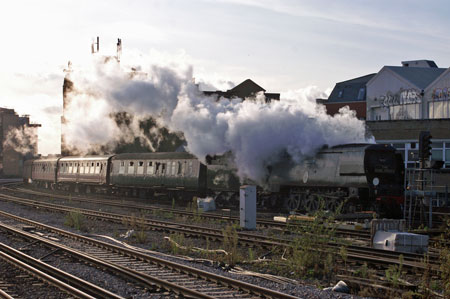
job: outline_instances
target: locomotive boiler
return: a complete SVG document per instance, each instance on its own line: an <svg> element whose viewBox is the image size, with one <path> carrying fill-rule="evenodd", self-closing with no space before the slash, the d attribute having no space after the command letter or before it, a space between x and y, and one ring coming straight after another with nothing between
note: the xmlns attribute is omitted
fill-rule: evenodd
<svg viewBox="0 0 450 299"><path fill-rule="evenodd" d="M373 210L398 212L398 207L402 203L404 168L401 155L397 154L394 148L388 145L366 144L346 144L322 149L315 155L304 160L300 163L296 163L291 159L285 159L271 167L271 172L267 181L268 187L271 192L270 196L281 196L284 208L289 211L296 210L313 211L318 209L321 200L327 210L335 210L338 205L343 204L345 212L353 212L357 210Z"/></svg>

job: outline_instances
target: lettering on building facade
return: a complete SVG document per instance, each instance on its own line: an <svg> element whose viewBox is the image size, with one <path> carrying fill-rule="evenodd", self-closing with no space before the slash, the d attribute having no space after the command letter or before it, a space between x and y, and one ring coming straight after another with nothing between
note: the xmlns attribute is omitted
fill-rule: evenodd
<svg viewBox="0 0 450 299"><path fill-rule="evenodd" d="M433 90L432 95L432 99L437 101L444 100L450 100L450 87L445 87L447 88L437 88Z"/></svg>
<svg viewBox="0 0 450 299"><path fill-rule="evenodd" d="M381 103L382 106L386 107L400 105L414 104L418 104L421 103L422 99L420 92L414 89L411 89L407 90L401 90L397 93L393 93L389 92L385 95L380 96L379 99Z"/></svg>

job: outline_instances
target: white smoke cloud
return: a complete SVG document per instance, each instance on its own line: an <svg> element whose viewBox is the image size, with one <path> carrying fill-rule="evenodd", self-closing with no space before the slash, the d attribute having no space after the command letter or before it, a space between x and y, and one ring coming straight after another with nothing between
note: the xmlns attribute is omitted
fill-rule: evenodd
<svg viewBox="0 0 450 299"><path fill-rule="evenodd" d="M313 155L315 151L326 144L330 146L346 143L366 142L364 123L356 118L354 113L347 108L341 109L337 115L333 117L328 115L311 101L301 101L302 105L293 105L288 101L273 102L269 105L261 101L223 100L217 102L194 93L185 92L179 99L178 105L174 111L170 125L173 130L182 130L188 143L188 150L199 157L203 157L207 154L222 154L228 151L233 151L235 158L235 163L238 167L238 173L241 178L250 178L257 181L262 181L266 175L268 165L275 162L285 152L289 153L295 160L300 161L306 156Z"/></svg>
<svg viewBox="0 0 450 299"><path fill-rule="evenodd" d="M157 119L159 126L168 128L172 132L182 132L187 143L187 150L202 160L208 155L222 154L229 151L233 153L240 177L261 181L266 176L267 166L276 161L280 155L287 152L297 161L312 154L325 144L330 146L346 143L367 142L364 125L349 109L341 109L334 118L326 114L324 109L314 103L316 98L326 97L328 92L320 91L316 86L282 93L281 100L268 104L263 100L264 95L259 94L256 101L239 99L230 100L204 96L193 82L193 71L191 66L178 68L156 65L142 58L146 64L125 63L123 57L120 65L113 59L97 57L87 69L74 69L70 76L76 90L70 94L71 101L65 113L67 122L65 129L67 142L78 147L83 152L97 145L113 144L118 141L138 137L153 151L154 147L139 126L139 120L151 116ZM122 130L110 116L119 111L125 111L133 115L133 121L127 130Z"/></svg>
<svg viewBox="0 0 450 299"><path fill-rule="evenodd" d="M15 151L24 155L32 153L36 150L37 140L37 134L36 132L37 128L33 127L20 127L16 128L11 128L9 129L4 141L3 144L4 149L10 149Z"/></svg>

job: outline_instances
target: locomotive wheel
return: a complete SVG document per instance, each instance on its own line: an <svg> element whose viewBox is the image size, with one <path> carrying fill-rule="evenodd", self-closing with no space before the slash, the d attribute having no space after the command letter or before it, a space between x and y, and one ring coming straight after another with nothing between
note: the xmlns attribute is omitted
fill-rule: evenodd
<svg viewBox="0 0 450 299"><path fill-rule="evenodd" d="M292 212L298 210L302 201L302 196L299 194L292 194L286 199L285 200L285 207L288 212Z"/></svg>
<svg viewBox="0 0 450 299"><path fill-rule="evenodd" d="M222 208L226 207L228 202L227 201L224 195L224 194L221 193L216 196L215 197L215 201L216 205L218 208Z"/></svg>
<svg viewBox="0 0 450 299"><path fill-rule="evenodd" d="M306 199L305 200L304 207L307 212L313 212L317 211L317 210L319 206L319 202L317 197L313 195L308 195Z"/></svg>
<svg viewBox="0 0 450 299"><path fill-rule="evenodd" d="M339 205L338 200L334 199L327 199L326 202L326 208L328 211L335 212L338 206Z"/></svg>

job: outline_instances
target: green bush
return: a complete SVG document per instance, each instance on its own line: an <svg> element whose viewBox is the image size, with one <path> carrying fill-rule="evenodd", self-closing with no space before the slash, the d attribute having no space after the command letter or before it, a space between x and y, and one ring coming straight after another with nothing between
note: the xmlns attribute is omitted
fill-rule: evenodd
<svg viewBox="0 0 450 299"><path fill-rule="evenodd" d="M79 231L87 231L87 227L84 215L79 211L71 211L66 215L64 224L67 226L74 228Z"/></svg>

